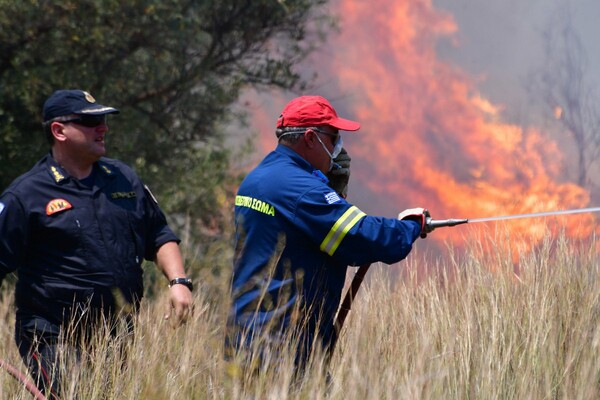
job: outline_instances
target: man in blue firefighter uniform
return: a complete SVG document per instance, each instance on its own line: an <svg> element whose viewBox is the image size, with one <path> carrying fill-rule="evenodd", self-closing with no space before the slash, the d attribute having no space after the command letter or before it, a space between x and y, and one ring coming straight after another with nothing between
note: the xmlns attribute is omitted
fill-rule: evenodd
<svg viewBox="0 0 600 400"><path fill-rule="evenodd" d="M20 353L41 390L50 398L60 397L60 338L67 330L85 340L106 322L110 327L111 319L121 310L136 311L143 294L142 259L155 261L170 283L170 300L177 322L185 322L192 309L191 281L185 275L178 239L169 227L156 201L134 172L122 162L104 157L107 131L106 115L118 113L118 109L98 104L89 93L81 90L57 90L46 100L43 110L43 127L51 149L31 170L18 178L0 195L0 285L6 274L16 271L18 275L15 292L16 310L15 337Z"/></svg>
<svg viewBox="0 0 600 400"><path fill-rule="evenodd" d="M277 121L276 134L279 144L242 182L235 199L236 246L232 283L232 306L228 320L228 349L249 349L259 341L263 343L294 342L298 362L303 363L318 345L322 351L329 351L334 333L334 318L341 298L347 267L380 261L390 264L403 260L411 250L413 242L426 230L425 219L427 211L422 208L406 210L396 219L369 216L345 200L350 158L342 147L341 131L357 131L361 124L340 117L325 98L318 96L302 96L289 101ZM342 168L333 161L342 160Z"/></svg>

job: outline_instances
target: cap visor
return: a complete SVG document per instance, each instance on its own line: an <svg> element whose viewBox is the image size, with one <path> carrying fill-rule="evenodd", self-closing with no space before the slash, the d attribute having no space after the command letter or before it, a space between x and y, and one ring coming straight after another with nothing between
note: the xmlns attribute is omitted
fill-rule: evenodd
<svg viewBox="0 0 600 400"><path fill-rule="evenodd" d="M349 131L356 131L360 129L360 123L353 121L341 118L337 118L336 120L328 123L328 125L329 125L340 130Z"/></svg>
<svg viewBox="0 0 600 400"><path fill-rule="evenodd" d="M96 105L93 107L89 107L75 112L75 114L97 115L109 114L114 113L119 113L119 110L116 109L112 107L109 107L101 105Z"/></svg>

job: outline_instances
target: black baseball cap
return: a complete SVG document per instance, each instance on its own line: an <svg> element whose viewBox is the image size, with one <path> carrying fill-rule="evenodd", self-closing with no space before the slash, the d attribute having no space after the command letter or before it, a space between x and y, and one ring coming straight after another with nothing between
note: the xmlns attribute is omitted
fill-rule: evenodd
<svg viewBox="0 0 600 400"><path fill-rule="evenodd" d="M56 90L45 102L43 108L43 118L44 122L51 120L58 117L74 114L85 115L101 115L120 112L115 108L98 104L92 95L84 90Z"/></svg>

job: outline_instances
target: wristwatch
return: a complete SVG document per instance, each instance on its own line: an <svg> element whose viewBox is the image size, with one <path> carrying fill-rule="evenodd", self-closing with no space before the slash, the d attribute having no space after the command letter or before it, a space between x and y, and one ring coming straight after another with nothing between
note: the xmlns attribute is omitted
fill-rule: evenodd
<svg viewBox="0 0 600 400"><path fill-rule="evenodd" d="M185 285L191 291L193 291L193 284L191 279L187 278L175 278L169 282L169 288L173 286L173 285L180 284Z"/></svg>

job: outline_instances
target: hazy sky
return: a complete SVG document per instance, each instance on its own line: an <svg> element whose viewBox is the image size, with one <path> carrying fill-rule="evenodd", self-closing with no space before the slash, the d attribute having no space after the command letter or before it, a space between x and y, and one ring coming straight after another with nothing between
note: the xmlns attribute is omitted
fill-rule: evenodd
<svg viewBox="0 0 600 400"><path fill-rule="evenodd" d="M542 33L550 27L558 13L564 13L565 9L571 10L573 26L583 45L588 59L587 80L596 87L600 82L600 20L600 0L434 0L434 4L440 9L446 10L452 14L458 26L457 38L458 46L452 46L446 42L438 47L440 57L452 61L473 75L479 75L483 77L479 87L486 97L494 102L506 105L506 117L517 114L521 111L527 112L528 99L524 89L528 74L544 63L544 42Z"/></svg>

